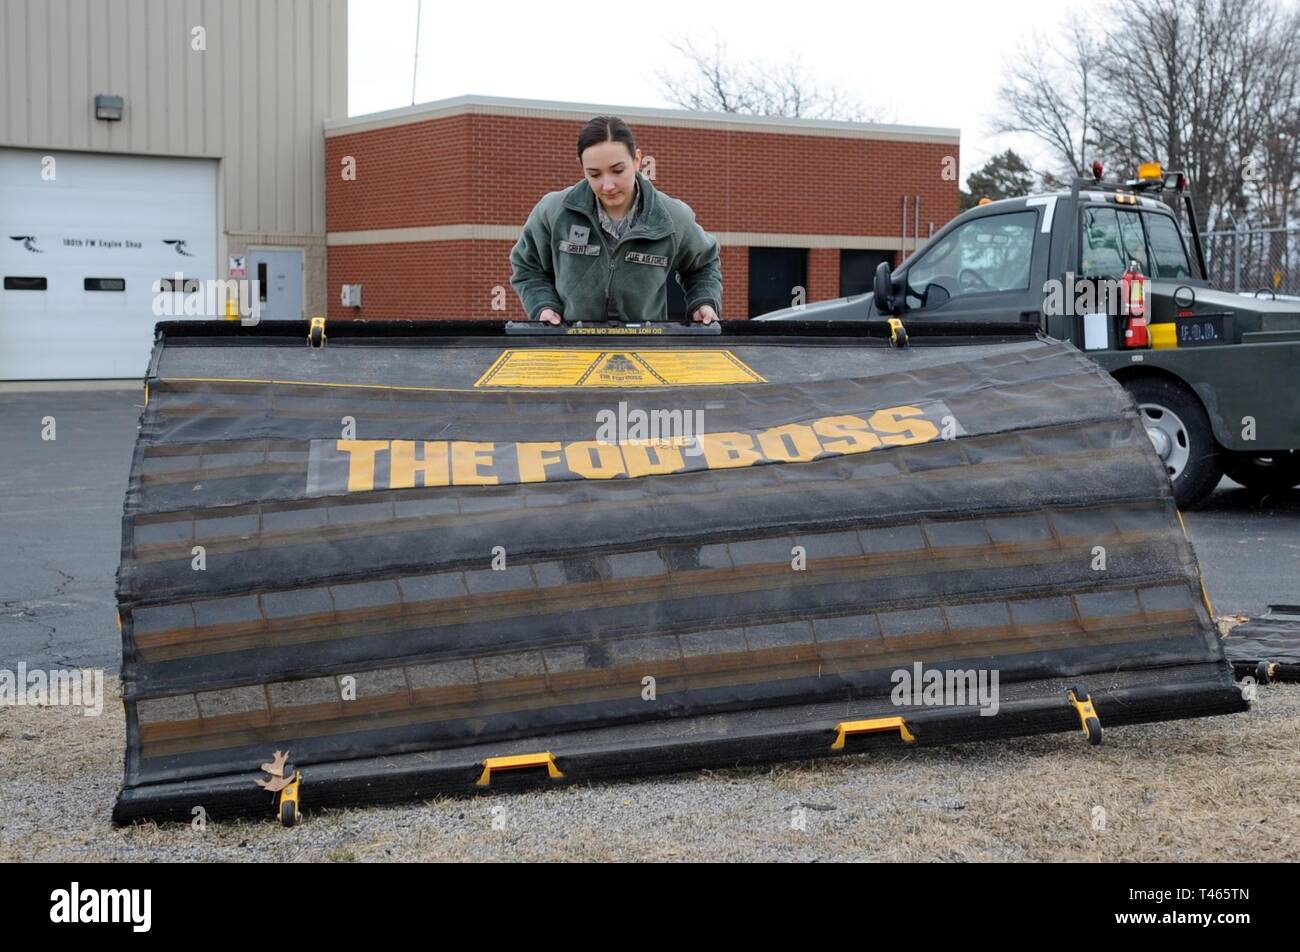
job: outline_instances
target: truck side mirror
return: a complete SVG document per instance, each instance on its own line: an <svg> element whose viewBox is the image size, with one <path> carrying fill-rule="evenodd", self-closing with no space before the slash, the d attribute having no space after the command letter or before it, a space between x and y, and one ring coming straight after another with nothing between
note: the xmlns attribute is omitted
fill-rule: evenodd
<svg viewBox="0 0 1300 952"><path fill-rule="evenodd" d="M878 265L874 275L873 286L874 300L876 311L883 315L891 315L895 313L895 307L890 263L881 261Z"/></svg>

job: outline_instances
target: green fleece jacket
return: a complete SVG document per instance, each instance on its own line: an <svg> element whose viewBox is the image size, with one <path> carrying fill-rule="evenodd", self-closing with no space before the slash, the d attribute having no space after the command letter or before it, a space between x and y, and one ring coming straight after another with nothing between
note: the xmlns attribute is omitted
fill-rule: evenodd
<svg viewBox="0 0 1300 952"><path fill-rule="evenodd" d="M707 303L721 315L721 274L718 242L699 226L689 205L656 190L643 173L637 173L642 205L636 221L614 247L598 222L595 195L586 180L544 196L533 209L511 254L512 283L530 320L537 320L542 309L549 307L561 314L566 322L607 320L610 302L628 323L667 320L667 282L674 272L685 293L688 316Z"/></svg>

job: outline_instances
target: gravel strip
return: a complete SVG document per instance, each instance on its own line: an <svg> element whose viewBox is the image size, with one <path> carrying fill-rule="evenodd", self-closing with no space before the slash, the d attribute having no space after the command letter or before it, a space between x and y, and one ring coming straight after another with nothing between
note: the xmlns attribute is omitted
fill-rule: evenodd
<svg viewBox="0 0 1300 952"><path fill-rule="evenodd" d="M697 772L628 782L579 785L523 794L307 813L302 825L287 831L276 824L269 795L266 821L208 822L202 831L185 824L111 826L110 809L121 780L124 737L121 709L115 695L96 719L69 708L0 707L0 861L300 861L471 860L1014 861L1235 861L1300 859L1300 684L1262 686L1252 711L1238 715L1107 729L1103 747L1091 749L1078 733L889 752L755 769Z"/></svg>

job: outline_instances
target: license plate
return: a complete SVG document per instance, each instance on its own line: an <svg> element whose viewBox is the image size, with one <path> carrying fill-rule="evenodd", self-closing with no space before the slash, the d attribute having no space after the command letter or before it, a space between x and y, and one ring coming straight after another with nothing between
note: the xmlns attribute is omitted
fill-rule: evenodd
<svg viewBox="0 0 1300 952"><path fill-rule="evenodd" d="M1219 315L1202 315L1176 319L1177 335L1177 347L1231 344L1231 323L1232 315L1221 314Z"/></svg>

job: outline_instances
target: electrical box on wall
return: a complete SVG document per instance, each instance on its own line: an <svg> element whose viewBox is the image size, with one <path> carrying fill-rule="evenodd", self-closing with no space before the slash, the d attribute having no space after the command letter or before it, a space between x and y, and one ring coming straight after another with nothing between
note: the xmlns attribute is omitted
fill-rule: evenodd
<svg viewBox="0 0 1300 952"><path fill-rule="evenodd" d="M345 307L360 307L362 304L362 284L344 284L341 288L341 304Z"/></svg>

